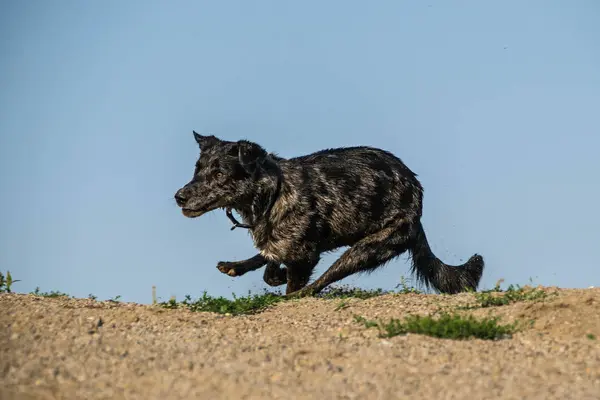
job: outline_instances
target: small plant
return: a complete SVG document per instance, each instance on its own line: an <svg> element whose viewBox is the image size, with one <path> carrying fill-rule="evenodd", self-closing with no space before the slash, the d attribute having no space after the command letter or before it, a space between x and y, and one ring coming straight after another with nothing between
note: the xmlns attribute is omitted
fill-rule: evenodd
<svg viewBox="0 0 600 400"><path fill-rule="evenodd" d="M373 321L369 321L364 318L359 316L355 317L356 321L364 324L367 328L376 327L380 330L380 337L388 338L409 333L420 334L440 338L460 340L471 338L476 338L488 340L495 340L508 337L515 331L517 325L498 325L498 318L489 318L478 320L471 316L465 317L457 314L451 315L446 313L435 319L430 316L422 316L414 315L405 317L403 321L396 319L392 319L385 323Z"/></svg>
<svg viewBox="0 0 600 400"><path fill-rule="evenodd" d="M408 284L408 280L403 276L402 275L400 282L396 287L401 289L397 292L400 294L412 294L410 293L417 294L422 294L423 292Z"/></svg>
<svg viewBox="0 0 600 400"><path fill-rule="evenodd" d="M97 300L97 296L94 295L90 293L88 296L88 299L95 301Z"/></svg>
<svg viewBox="0 0 600 400"><path fill-rule="evenodd" d="M166 302L158 303L162 307L171 309L180 308L187 308L192 311L199 312L213 312L223 314L239 315L244 314L253 314L261 311L283 300L283 296L273 293L266 292L262 294L251 295L250 293L245 297L238 297L233 293L233 301L222 297L213 297L204 292L202 297L196 300L192 300L191 296L187 295L184 300L178 303L174 298Z"/></svg>
<svg viewBox="0 0 600 400"><path fill-rule="evenodd" d="M349 304L344 300L343 300L339 302L335 309L335 311L339 311L348 307L349 307Z"/></svg>
<svg viewBox="0 0 600 400"><path fill-rule="evenodd" d="M596 335L595 335L591 333L587 334L586 337L590 340L596 340Z"/></svg>
<svg viewBox="0 0 600 400"><path fill-rule="evenodd" d="M68 295L68 294L57 291L43 292L41 292L39 287L36 287L35 291L29 293L36 296L52 298L65 297L72 297Z"/></svg>
<svg viewBox="0 0 600 400"><path fill-rule="evenodd" d="M120 302L121 295L118 295L112 298L108 299L109 302L117 303Z"/></svg>
<svg viewBox="0 0 600 400"><path fill-rule="evenodd" d="M480 292L474 294L480 308L508 305L509 304L522 301L537 301L545 299L549 294L538 288L528 288L520 287L519 285L515 286L511 284L506 291L502 291L498 284L494 289Z"/></svg>
<svg viewBox="0 0 600 400"><path fill-rule="evenodd" d="M356 322L364 324L365 327L368 328L380 327L379 323L375 321L366 320L364 317L360 316L355 316L355 318Z"/></svg>
<svg viewBox="0 0 600 400"><path fill-rule="evenodd" d="M21 280L13 280L10 271L7 271L6 278L0 271L0 293L11 293L12 291L12 284L16 282L19 282Z"/></svg>

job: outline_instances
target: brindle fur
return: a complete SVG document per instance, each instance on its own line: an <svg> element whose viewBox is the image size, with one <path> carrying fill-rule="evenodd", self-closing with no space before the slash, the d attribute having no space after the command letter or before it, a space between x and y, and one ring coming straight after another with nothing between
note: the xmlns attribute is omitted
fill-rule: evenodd
<svg viewBox="0 0 600 400"><path fill-rule="evenodd" d="M191 181L176 192L175 198L185 216L193 218L219 208L233 208L251 228L250 232L256 248L261 252L247 260L235 262L219 262L217 266L220 271L231 276L239 276L267 265L263 280L274 287L287 283L286 295L303 296L321 291L327 286L352 274L372 271L407 251L412 255L412 272L420 283L438 292L454 293L477 289L484 267L483 257L476 254L461 266L450 266L438 259L431 251L421 222L423 189L416 176L399 158L384 150L365 146L329 149L298 157L287 159L268 152L258 144L245 140L227 141L193 132L200 149L200 155ZM322 276L309 284L310 277L322 253L350 246Z"/></svg>

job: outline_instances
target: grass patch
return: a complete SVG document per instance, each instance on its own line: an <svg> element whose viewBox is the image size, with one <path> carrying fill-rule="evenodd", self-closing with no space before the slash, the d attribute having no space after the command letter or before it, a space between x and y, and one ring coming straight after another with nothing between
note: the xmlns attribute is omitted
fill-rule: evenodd
<svg viewBox="0 0 600 400"><path fill-rule="evenodd" d="M590 340L596 340L596 335L595 335L591 333L589 334L587 334L586 337Z"/></svg>
<svg viewBox="0 0 600 400"><path fill-rule="evenodd" d="M222 314L240 315L245 314L253 314L262 311L271 306L284 300L282 296L278 294L266 292L263 294L256 294L243 297L238 297L233 293L233 300L222 297L213 297L204 292L202 297L196 300L192 300L191 296L187 295L183 301L178 302L174 299L164 302L158 303L159 306L170 309L185 308L195 312L212 312Z"/></svg>
<svg viewBox="0 0 600 400"><path fill-rule="evenodd" d="M253 314L260 312L280 302L289 300L279 293L270 292L266 291L262 294L252 294L250 293L246 296L239 297L233 294L233 300L222 297L215 297L208 295L206 290L200 298L193 300L190 295L186 295L183 301L178 302L173 298L167 301L159 302L153 296L153 303L161 307L169 309L186 308L192 311L209 312L234 315ZM330 299L339 299L341 300L336 307L336 311L346 308L350 305L344 300L351 298L366 299L390 293L380 289L368 290L346 286L340 286L336 287L329 287L314 296L315 298Z"/></svg>
<svg viewBox="0 0 600 400"><path fill-rule="evenodd" d="M517 286L511 284L504 292L497 286L491 290L474 293L475 299L477 300L478 306L483 308L507 305L513 303L524 301L539 301L548 297L548 293L539 288L523 287Z"/></svg>
<svg viewBox="0 0 600 400"><path fill-rule="evenodd" d="M328 299L346 299L350 298L367 299L383 295L390 293L390 292L379 289L366 290L366 289L355 288L347 286L331 286L326 288L318 294L313 297Z"/></svg>
<svg viewBox="0 0 600 400"><path fill-rule="evenodd" d="M368 328L378 327L380 333L379 337L388 338L409 333L425 335L440 338L459 340L471 338L476 338L488 340L495 340L510 337L516 329L516 324L502 325L498 324L498 318L486 318L478 320L471 316L466 317L456 314L452 315L446 313L437 318L429 316L420 316L416 315L408 316L403 320L393 319L385 323L367 320L363 317L357 316L355 318L357 322L362 323Z"/></svg>

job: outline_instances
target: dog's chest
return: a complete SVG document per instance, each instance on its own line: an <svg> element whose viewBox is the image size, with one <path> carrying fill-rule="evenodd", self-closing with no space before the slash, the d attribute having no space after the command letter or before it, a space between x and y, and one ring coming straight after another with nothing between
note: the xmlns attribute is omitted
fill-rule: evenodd
<svg viewBox="0 0 600 400"><path fill-rule="evenodd" d="M296 245L290 236L277 237L279 235L273 235L273 231L268 233L260 230L253 232L253 239L256 247L265 258L271 261L282 262L291 258L294 259L294 248L298 246Z"/></svg>
<svg viewBox="0 0 600 400"><path fill-rule="evenodd" d="M282 262L290 257L290 241L282 240L268 240L258 246L260 253L266 258L271 261Z"/></svg>

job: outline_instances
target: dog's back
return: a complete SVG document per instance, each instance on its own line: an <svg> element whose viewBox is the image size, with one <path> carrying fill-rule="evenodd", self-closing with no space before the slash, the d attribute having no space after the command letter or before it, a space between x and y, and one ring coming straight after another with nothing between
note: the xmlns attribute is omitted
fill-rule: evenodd
<svg viewBox="0 0 600 400"><path fill-rule="evenodd" d="M392 154L383 150L364 146L323 150L309 155L278 161L284 178L280 200L274 209L274 218L284 223L276 225L285 227L284 235L304 235L306 240L319 242L319 251L326 251L351 244L362 238L380 230L390 222L405 218L412 219L420 217L422 205L422 189L414 174L402 161Z"/></svg>

